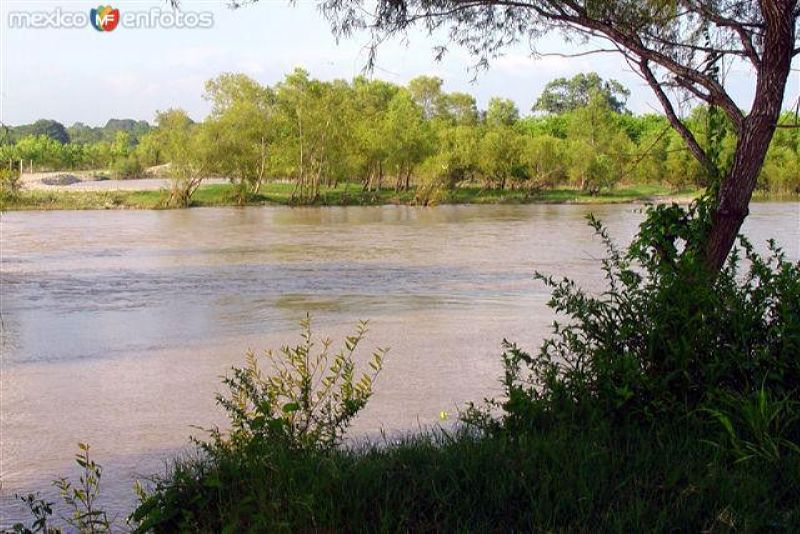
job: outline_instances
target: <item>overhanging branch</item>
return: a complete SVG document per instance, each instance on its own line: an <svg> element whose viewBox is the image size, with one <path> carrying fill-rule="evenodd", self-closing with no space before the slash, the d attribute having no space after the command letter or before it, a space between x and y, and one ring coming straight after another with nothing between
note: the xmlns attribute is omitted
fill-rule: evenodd
<svg viewBox="0 0 800 534"><path fill-rule="evenodd" d="M693 155L709 173L710 176L716 177L719 174L717 169L692 133L680 119L677 115L671 102L656 78L647 60L643 58L639 63L639 67L641 72L660 102L671 125L685 141L690 151Z"/></svg>

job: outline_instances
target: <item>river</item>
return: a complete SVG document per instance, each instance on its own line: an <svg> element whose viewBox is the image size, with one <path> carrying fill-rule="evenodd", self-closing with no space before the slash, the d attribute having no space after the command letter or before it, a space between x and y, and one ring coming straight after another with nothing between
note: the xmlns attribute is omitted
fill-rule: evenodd
<svg viewBox="0 0 800 534"><path fill-rule="evenodd" d="M11 495L38 488L53 496L49 481L59 474L74 474L72 460L78 441L91 443L95 459L104 465L104 502L111 511L123 515L133 503L131 484L135 476L164 471L164 462L186 446L188 436L203 434L194 427L225 423L213 398L228 367L242 363L246 349L273 347L297 341L297 321L311 312L316 332L339 339L360 319L370 319L370 331L363 347L391 346L372 401L354 424L352 435L405 431L436 424L441 410L453 413L466 402L497 393L500 343L506 337L533 351L548 333L553 316L546 306L548 292L531 278L534 271L571 276L592 290L602 287L598 261L604 252L584 220L591 210L607 224L618 242L627 243L642 217L637 205L529 205L525 206L485 206L306 208L217 208L162 211L16 212L2 214L2 376L0 385L1 477L0 528L24 514ZM775 237L793 259L800 258L800 203L753 204L743 232L763 251L766 238Z"/></svg>

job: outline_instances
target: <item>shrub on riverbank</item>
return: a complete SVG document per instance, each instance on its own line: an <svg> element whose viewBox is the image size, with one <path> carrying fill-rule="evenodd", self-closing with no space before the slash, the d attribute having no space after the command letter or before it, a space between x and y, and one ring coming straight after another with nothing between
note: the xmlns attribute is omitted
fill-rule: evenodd
<svg viewBox="0 0 800 534"><path fill-rule="evenodd" d="M789 456L776 463L749 462L733 465L719 459L715 448L702 442L709 433L694 420L667 426L618 428L604 420L576 417L569 422L539 423L536 433L481 437L466 432L423 436L356 450L296 451L264 444L250 456L232 455L181 461L156 490L158 506L148 500L137 515L157 532L188 531L391 531L637 531L664 530L695 531L739 529L753 531L773 529L791 531L800 527L798 455Z"/></svg>
<svg viewBox="0 0 800 534"><path fill-rule="evenodd" d="M20 173L15 169L0 168L0 204L4 205L15 201L18 197L21 188Z"/></svg>

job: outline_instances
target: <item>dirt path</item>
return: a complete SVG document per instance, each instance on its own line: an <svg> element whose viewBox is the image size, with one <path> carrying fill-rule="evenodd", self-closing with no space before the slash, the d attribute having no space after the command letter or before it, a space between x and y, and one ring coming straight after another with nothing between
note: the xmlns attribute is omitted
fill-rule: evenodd
<svg viewBox="0 0 800 534"><path fill-rule="evenodd" d="M24 189L35 190L66 191L151 191L170 188L170 180L166 178L149 178L122 180L113 180L98 178L97 171L81 171L69 172L62 171L58 172L30 173L22 175L21 179ZM228 179L220 178L207 178L203 184L218 184L227 183Z"/></svg>

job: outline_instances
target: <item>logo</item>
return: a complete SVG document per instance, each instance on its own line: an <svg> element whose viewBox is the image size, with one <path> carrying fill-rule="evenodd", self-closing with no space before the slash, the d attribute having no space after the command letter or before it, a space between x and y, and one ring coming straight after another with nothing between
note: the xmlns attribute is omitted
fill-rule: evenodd
<svg viewBox="0 0 800 534"><path fill-rule="evenodd" d="M59 7L46 11L19 10L8 12L8 27L24 29L78 29L90 26L100 32L110 32L119 27L130 29L174 29L178 30L207 29L214 27L214 13L209 11L195 11L163 10L155 6L147 10L126 10L121 14L119 9L101 5L95 9L85 10L64 10ZM4 5L6 0L0 0L0 4Z"/></svg>
<svg viewBox="0 0 800 534"><path fill-rule="evenodd" d="M90 9L90 20L92 25L97 31L106 32L113 31L117 26L120 20L120 16L119 9L114 9L110 6L100 6L96 9Z"/></svg>

